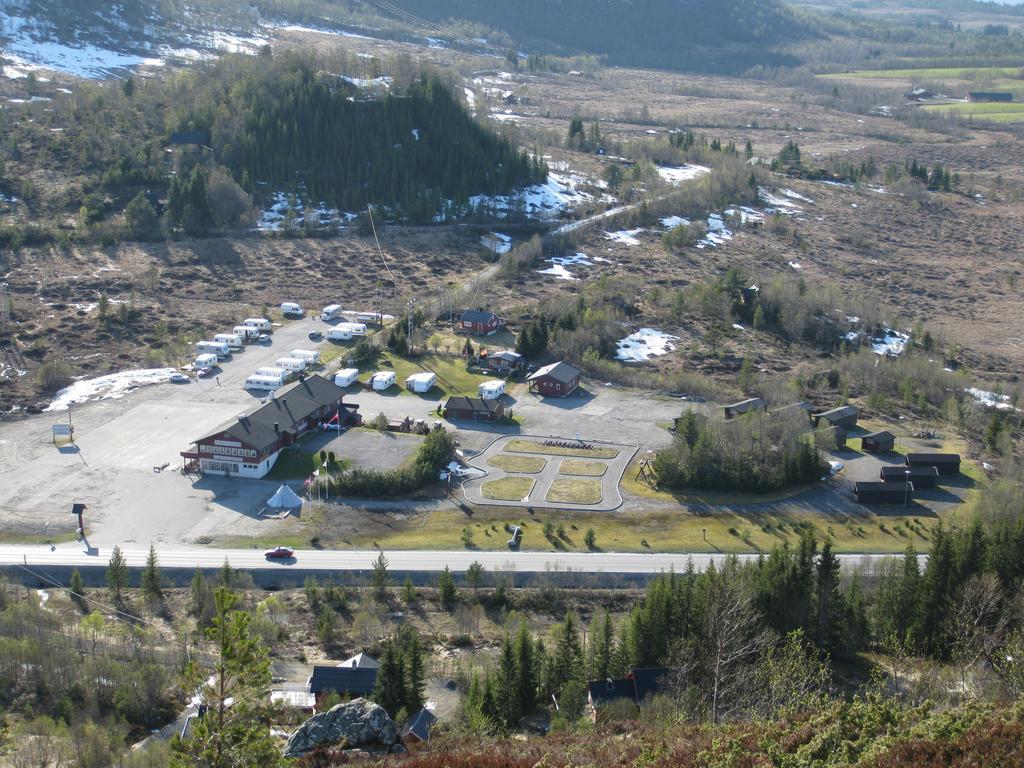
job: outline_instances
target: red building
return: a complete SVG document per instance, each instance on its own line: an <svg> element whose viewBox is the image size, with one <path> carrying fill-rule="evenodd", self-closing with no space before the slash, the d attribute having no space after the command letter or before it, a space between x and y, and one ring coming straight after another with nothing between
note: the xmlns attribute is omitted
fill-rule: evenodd
<svg viewBox="0 0 1024 768"><path fill-rule="evenodd" d="M358 422L358 405L343 403L344 389L317 375L305 378L287 391L277 393L264 405L252 413L238 416L235 422L195 442L193 448L182 453L186 471L257 478L262 478L271 470L282 449L291 445L302 435L326 422L338 420L342 426Z"/></svg>
<svg viewBox="0 0 1024 768"><path fill-rule="evenodd" d="M464 332L476 335L492 335L506 325L505 320L493 312L482 310L466 310L461 317L459 328Z"/></svg>
<svg viewBox="0 0 1024 768"><path fill-rule="evenodd" d="M528 377L530 391L545 396L557 396L564 397L570 395L578 388L580 380L580 371L570 364L561 361L541 368Z"/></svg>

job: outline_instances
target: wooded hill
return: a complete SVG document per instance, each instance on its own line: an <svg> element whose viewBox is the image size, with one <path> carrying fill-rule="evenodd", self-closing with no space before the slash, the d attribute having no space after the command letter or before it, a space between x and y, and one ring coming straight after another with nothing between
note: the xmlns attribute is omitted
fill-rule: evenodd
<svg viewBox="0 0 1024 768"><path fill-rule="evenodd" d="M276 190L304 189L313 200L322 200L343 210L359 210L369 203L385 205L418 221L435 215L444 200L465 201L470 195L502 193L546 178L545 168L475 121L439 79L426 75L414 76L406 85L392 84L388 92L374 96L331 72L318 69L318 63L309 56L285 54L230 61L192 79L190 93L181 95L196 106L178 119L177 129L209 132L217 161L227 166L250 192L257 181Z"/></svg>
<svg viewBox="0 0 1024 768"><path fill-rule="evenodd" d="M816 35L807 25L774 0L513 0L501 4L482 0L397 0L390 4L435 22L461 18L505 32L522 47L563 54L583 52L605 56L610 64L697 69L705 71L739 72L756 65L795 64L795 59L771 49Z"/></svg>

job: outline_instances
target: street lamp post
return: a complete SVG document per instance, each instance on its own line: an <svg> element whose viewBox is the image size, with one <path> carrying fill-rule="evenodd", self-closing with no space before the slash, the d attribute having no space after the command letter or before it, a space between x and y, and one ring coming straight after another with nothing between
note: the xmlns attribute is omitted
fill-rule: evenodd
<svg viewBox="0 0 1024 768"><path fill-rule="evenodd" d="M908 469L904 471L905 479L905 496L904 507L909 506L909 501L910 479L911 471Z"/></svg>

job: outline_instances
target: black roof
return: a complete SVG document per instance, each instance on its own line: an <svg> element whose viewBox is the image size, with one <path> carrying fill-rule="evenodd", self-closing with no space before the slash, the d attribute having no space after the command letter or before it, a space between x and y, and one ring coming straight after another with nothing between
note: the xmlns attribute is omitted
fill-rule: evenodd
<svg viewBox="0 0 1024 768"><path fill-rule="evenodd" d="M589 682L588 691L591 703L595 706L611 701L625 699L636 702L636 692L635 681L628 679L609 679Z"/></svg>
<svg viewBox="0 0 1024 768"><path fill-rule="evenodd" d="M375 684L378 670L374 668L355 668L328 666L315 666L308 683L309 693L316 694L332 691L341 694L350 694L360 696L372 694Z"/></svg>
<svg viewBox="0 0 1024 768"><path fill-rule="evenodd" d="M881 467L880 476L884 479L892 478L897 479L904 478L909 476L911 479L927 477L934 478L938 478L938 471L936 467L931 465L921 465L910 467L903 465L891 465Z"/></svg>
<svg viewBox="0 0 1024 768"><path fill-rule="evenodd" d="M544 378L550 378L558 382L568 385L574 381L579 377L580 373L579 369L563 361L555 362L539 369L527 377L528 382Z"/></svg>
<svg viewBox="0 0 1024 768"><path fill-rule="evenodd" d="M421 741L427 741L430 729L436 721L436 717L428 710L424 708L419 711L409 723L406 730L406 734L413 734Z"/></svg>
<svg viewBox="0 0 1024 768"><path fill-rule="evenodd" d="M872 481L859 481L855 483L855 493L870 492L874 491L881 492L895 492L903 493L908 490L908 485L910 492L914 490L912 482L908 483Z"/></svg>
<svg viewBox="0 0 1024 768"><path fill-rule="evenodd" d="M483 310L465 310L461 318L463 322L485 323L490 321L492 317L497 317L495 312Z"/></svg>
<svg viewBox="0 0 1024 768"><path fill-rule="evenodd" d="M274 430L274 424L278 425L280 432L295 432L295 424L327 405L331 405L342 399L345 390L318 375L311 375L282 393L276 393L274 397L256 411L239 418L229 426L204 437L200 441L222 436L241 441L256 449L261 449L273 444L279 437L279 432ZM352 404L343 404L345 410L357 410L359 406Z"/></svg>
<svg viewBox="0 0 1024 768"><path fill-rule="evenodd" d="M855 406L847 405L837 407L817 414L815 418L823 418L829 421L843 419L851 417L855 417L859 414L859 410Z"/></svg>
<svg viewBox="0 0 1024 768"><path fill-rule="evenodd" d="M762 398L750 398L739 402L723 406L724 410L737 411L742 413L752 409L767 409L767 404Z"/></svg>
<svg viewBox="0 0 1024 768"><path fill-rule="evenodd" d="M921 465L930 466L950 464L961 464L961 458L959 454L947 453L915 453L906 455L906 461L907 465Z"/></svg>
<svg viewBox="0 0 1024 768"><path fill-rule="evenodd" d="M636 696L638 703L643 702L648 696L652 696L660 691L661 687L660 681L669 673L669 668L640 668L631 670L626 677L634 679L636 691Z"/></svg>
<svg viewBox="0 0 1024 768"><path fill-rule="evenodd" d="M975 99L979 99L1005 101L1012 101L1014 95L1010 92L989 92L975 91L967 93L969 97Z"/></svg>
<svg viewBox="0 0 1024 768"><path fill-rule="evenodd" d="M871 433L862 436L862 439L885 440L894 440L895 436L889 431L879 431Z"/></svg>
<svg viewBox="0 0 1024 768"><path fill-rule="evenodd" d="M503 407L498 399L486 399L458 396L450 397L445 404L445 410L470 411L476 413L493 414Z"/></svg>

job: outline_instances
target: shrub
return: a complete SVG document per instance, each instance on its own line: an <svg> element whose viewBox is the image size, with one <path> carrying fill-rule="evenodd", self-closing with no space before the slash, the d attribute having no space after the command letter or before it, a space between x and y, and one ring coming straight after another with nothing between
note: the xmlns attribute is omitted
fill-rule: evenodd
<svg viewBox="0 0 1024 768"><path fill-rule="evenodd" d="M65 361L57 359L45 361L40 367L37 374L39 382L46 392L50 392L55 391L68 385L71 375L71 370L69 365Z"/></svg>

